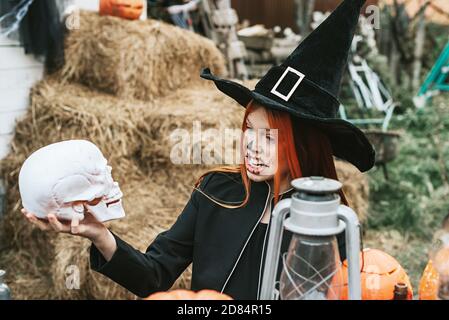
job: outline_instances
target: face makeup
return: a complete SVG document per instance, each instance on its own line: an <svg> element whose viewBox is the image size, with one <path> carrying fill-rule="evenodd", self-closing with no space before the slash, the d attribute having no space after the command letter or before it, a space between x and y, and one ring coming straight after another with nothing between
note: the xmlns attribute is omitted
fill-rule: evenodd
<svg viewBox="0 0 449 320"><path fill-rule="evenodd" d="M256 130L248 129L245 135L246 139L245 164L247 171L251 174L256 176L267 177L273 176L277 168L277 150L276 145L277 139L272 139L269 129L260 129ZM256 139L256 134L258 135ZM270 134L270 136L266 135Z"/></svg>

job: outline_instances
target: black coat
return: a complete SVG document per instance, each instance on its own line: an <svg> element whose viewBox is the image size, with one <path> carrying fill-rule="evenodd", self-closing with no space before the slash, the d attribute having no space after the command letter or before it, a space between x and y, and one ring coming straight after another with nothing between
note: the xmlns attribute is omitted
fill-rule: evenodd
<svg viewBox="0 0 449 320"><path fill-rule="evenodd" d="M196 190L192 194L186 206L170 229L159 234L147 249L146 253L140 252L114 234L117 244L117 249L110 261L106 262L104 258L95 246L91 245L90 256L91 268L103 274L140 297L145 297L155 292L168 290L187 267L193 262L191 290L211 289L226 293L226 286L253 231L262 218L265 208L272 200L270 196L270 186L265 182L251 182L250 199L245 207L234 209L230 209L219 206ZM204 178L200 187L205 193L229 204L236 204L241 202L245 195L243 185L239 174L210 173ZM344 247L344 235L340 235L338 239L342 260L345 256ZM286 197L291 196L292 191L282 195ZM234 294L235 299L240 298Z"/></svg>

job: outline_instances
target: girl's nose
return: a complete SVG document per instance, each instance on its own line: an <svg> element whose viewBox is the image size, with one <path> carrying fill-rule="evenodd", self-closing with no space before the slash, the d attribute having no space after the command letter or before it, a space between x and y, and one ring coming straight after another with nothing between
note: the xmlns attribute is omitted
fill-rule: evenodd
<svg viewBox="0 0 449 320"><path fill-rule="evenodd" d="M257 146L256 142L253 140L249 142L247 146L247 149L253 153L258 154L259 154L259 152L255 146Z"/></svg>

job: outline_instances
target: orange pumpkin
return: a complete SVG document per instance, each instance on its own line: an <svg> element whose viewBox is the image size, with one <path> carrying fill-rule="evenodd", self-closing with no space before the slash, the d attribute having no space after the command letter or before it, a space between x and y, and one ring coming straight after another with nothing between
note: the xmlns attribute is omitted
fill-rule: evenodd
<svg viewBox="0 0 449 320"><path fill-rule="evenodd" d="M139 19L142 14L144 7L144 0L100 0L100 15L106 15L120 17L125 19L134 20Z"/></svg>
<svg viewBox="0 0 449 320"><path fill-rule="evenodd" d="M429 261L424 271L420 281L419 292L419 300L437 300L438 292L438 288L439 276L433 265L432 260Z"/></svg>
<svg viewBox="0 0 449 320"><path fill-rule="evenodd" d="M234 300L229 296L213 290L201 290L197 292L183 289L179 289L177 290L169 291L165 292L161 292L155 293L146 298L145 300Z"/></svg>
<svg viewBox="0 0 449 320"><path fill-rule="evenodd" d="M444 276L449 277L449 247L445 247L445 248L438 250L434 256L434 261L430 260L429 261L424 271L420 281L419 294L419 300L438 300L439 279L440 273Z"/></svg>
<svg viewBox="0 0 449 320"><path fill-rule="evenodd" d="M381 250L373 249L365 249L360 255L360 266L363 267L361 274L361 282L362 300L393 300L394 296L395 285L399 283L403 283L407 285L408 289L408 299L411 300L413 296L413 290L408 276L405 271L396 259ZM348 300L347 260L343 262L343 277L342 300Z"/></svg>

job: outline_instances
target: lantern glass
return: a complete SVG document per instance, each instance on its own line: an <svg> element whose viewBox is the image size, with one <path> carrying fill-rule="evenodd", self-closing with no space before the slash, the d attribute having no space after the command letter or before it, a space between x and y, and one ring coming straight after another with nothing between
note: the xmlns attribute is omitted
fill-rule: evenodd
<svg viewBox="0 0 449 320"><path fill-rule="evenodd" d="M337 241L335 236L309 236L294 234L291 241L288 252L283 255L283 269L281 274L279 286L280 292L280 298L283 300L340 300L343 285L342 266L338 249Z"/></svg>

